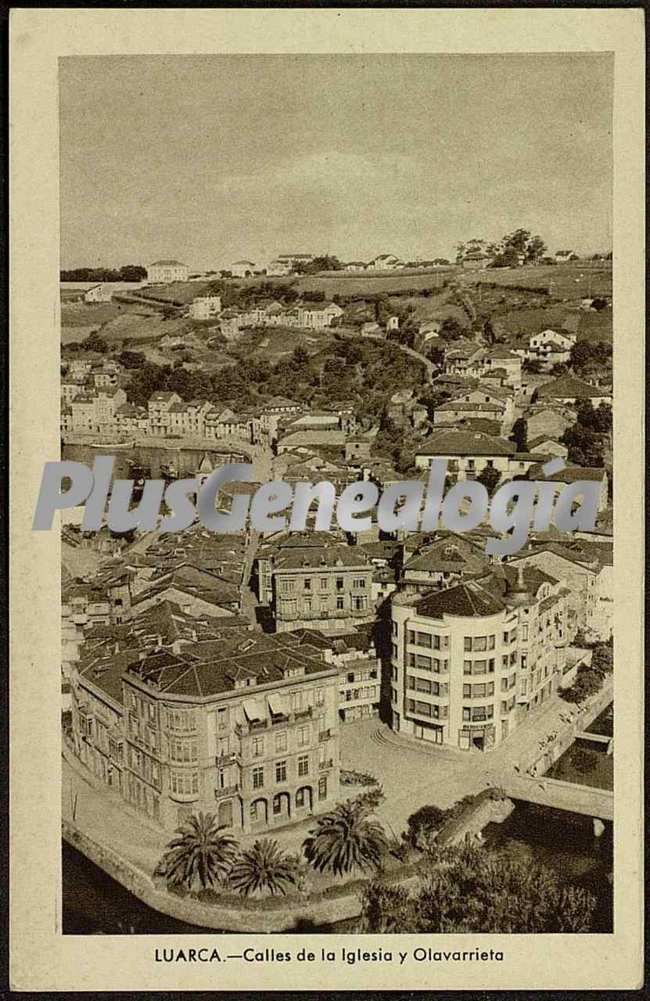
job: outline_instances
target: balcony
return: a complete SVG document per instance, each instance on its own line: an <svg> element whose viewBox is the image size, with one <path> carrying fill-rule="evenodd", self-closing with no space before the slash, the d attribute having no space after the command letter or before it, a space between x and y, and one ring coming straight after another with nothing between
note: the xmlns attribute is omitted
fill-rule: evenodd
<svg viewBox="0 0 650 1001"><path fill-rule="evenodd" d="M215 765L219 768L238 761L240 756L238 751L231 751L215 755Z"/></svg>
<svg viewBox="0 0 650 1001"><path fill-rule="evenodd" d="M319 762L318 766L319 770L325 770L333 767L333 759L331 758L323 762Z"/></svg>
<svg viewBox="0 0 650 1001"><path fill-rule="evenodd" d="M327 729L318 733L318 741L325 741L329 739L332 735L331 733L331 729Z"/></svg>
<svg viewBox="0 0 650 1001"><path fill-rule="evenodd" d="M311 706L301 710L296 710L293 715L297 721L307 718L311 718L313 713L312 707Z"/></svg>
<svg viewBox="0 0 650 1001"><path fill-rule="evenodd" d="M240 788L239 784L232 784L234 785L227 786L220 788L215 788L214 791L215 800L234 795L238 793Z"/></svg>

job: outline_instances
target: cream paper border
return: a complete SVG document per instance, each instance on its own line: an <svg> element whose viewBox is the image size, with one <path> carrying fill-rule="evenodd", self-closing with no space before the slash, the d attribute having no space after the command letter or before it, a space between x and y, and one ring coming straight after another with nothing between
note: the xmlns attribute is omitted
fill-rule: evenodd
<svg viewBox="0 0 650 1001"><path fill-rule="evenodd" d="M643 525L643 190L643 14L641 9L327 10L14 9L10 16L11 130L11 722L11 984L16 990L252 989L380 989L633 988L642 985L641 880ZM616 712L615 931L614 935L412 936L287 935L199 936L62 936L60 916L60 697L59 542L57 532L32 533L31 524L43 463L59 456L58 128L57 57L83 54L399 52L461 52L610 51L615 53L614 179L615 413L615 572ZM155 964L154 947L214 944L226 952L239 951L244 944L287 950L353 947L405 949L422 943L440 949L502 949L503 963L265 964Z"/></svg>

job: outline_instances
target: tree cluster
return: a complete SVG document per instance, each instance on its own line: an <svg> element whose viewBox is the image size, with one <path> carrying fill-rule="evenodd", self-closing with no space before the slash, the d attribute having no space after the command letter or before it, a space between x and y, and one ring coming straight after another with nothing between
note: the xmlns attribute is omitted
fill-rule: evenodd
<svg viewBox="0 0 650 1001"><path fill-rule="evenodd" d="M612 409L609 404L601 403L596 409L590 401L580 402L577 411L576 422L563 433L561 440L568 447L568 459L577 465L582 466L602 468L605 463L605 450L607 446L608 438L612 430Z"/></svg>
<svg viewBox="0 0 650 1001"><path fill-rule="evenodd" d="M429 874L421 879L414 893L376 879L364 889L362 911L358 930L364 933L387 933L391 932L439 934L466 933L487 934L538 933L581 933L590 931L597 899L587 890L564 883L549 867L533 865L528 861L492 856L480 848L465 846L443 849L437 854Z"/></svg>
<svg viewBox="0 0 650 1001"><path fill-rule="evenodd" d="M80 268L60 271L60 282L138 282L147 279L147 270L141 265L127 265L118 269L98 268Z"/></svg>

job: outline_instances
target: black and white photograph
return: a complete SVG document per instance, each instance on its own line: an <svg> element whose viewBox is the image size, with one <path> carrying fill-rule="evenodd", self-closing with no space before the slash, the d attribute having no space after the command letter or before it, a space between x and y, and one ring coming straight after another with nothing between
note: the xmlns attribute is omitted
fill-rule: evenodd
<svg viewBox="0 0 650 1001"><path fill-rule="evenodd" d="M569 536L550 524L509 557L486 556L484 524L468 532L382 530L375 518L365 531L317 530L313 509L302 531L215 533L195 521L183 532L83 532L83 505L62 512L62 613L64 930L73 933L152 933L177 929L463 932L604 932L612 929L613 714L612 547L612 59L599 53L502 56L94 57L63 59L60 66L61 190L61 457L92 465L95 455L115 453L114 476L134 481L135 505L146 479L204 478L225 463L252 463L255 482L223 485L222 504L269 481L391 484L424 479L433 458L445 458L450 481L478 481L491 497L503 482L545 480L544 463L560 458L553 489L587 479L598 484L597 522Z"/></svg>
<svg viewBox="0 0 650 1001"><path fill-rule="evenodd" d="M643 21L626 11L516 11L185 11L130 11L29 12L14 19L15 91L13 397L15 477L13 739L16 928L26 928L16 976L23 989L480 989L632 986L639 974L642 702L642 222L641 94L636 92ZM34 971L25 960L44 941Z"/></svg>

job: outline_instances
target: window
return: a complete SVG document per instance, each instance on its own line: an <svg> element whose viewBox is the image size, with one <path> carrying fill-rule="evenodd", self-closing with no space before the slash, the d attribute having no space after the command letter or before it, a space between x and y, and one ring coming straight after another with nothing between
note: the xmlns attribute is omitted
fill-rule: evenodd
<svg viewBox="0 0 650 1001"><path fill-rule="evenodd" d="M224 730L228 728L228 708L221 708L217 710L216 717L216 722L217 730Z"/></svg>
<svg viewBox="0 0 650 1001"><path fill-rule="evenodd" d="M296 807L305 807L307 798L306 793L306 789L299 789L296 794Z"/></svg>
<svg viewBox="0 0 650 1001"><path fill-rule="evenodd" d="M169 742L170 748L170 757L172 761L183 762L196 762L198 758L198 752L197 741L191 739L187 740L180 738L171 738Z"/></svg>
<svg viewBox="0 0 650 1001"><path fill-rule="evenodd" d="M264 752L264 737L257 737L252 739L252 757L259 757L263 756Z"/></svg>
<svg viewBox="0 0 650 1001"><path fill-rule="evenodd" d="M252 769L252 784L254 789L262 788L264 784L264 768L259 766Z"/></svg>
<svg viewBox="0 0 650 1001"><path fill-rule="evenodd" d="M432 646L432 637L429 633L417 632L417 645L430 649Z"/></svg>
<svg viewBox="0 0 650 1001"><path fill-rule="evenodd" d="M339 591L344 589L344 578L340 577L336 577L336 590Z"/></svg>
<svg viewBox="0 0 650 1001"><path fill-rule="evenodd" d="M307 591L311 591L311 579L309 578L305 578L304 581L304 590Z"/></svg>
<svg viewBox="0 0 650 1001"><path fill-rule="evenodd" d="M408 631L407 629L407 641L409 644L413 644L416 642L415 638L416 634L415 631L409 629Z"/></svg>
<svg viewBox="0 0 650 1001"><path fill-rule="evenodd" d="M336 606L337 610L343 610L344 608L344 600L343 596L337 596L336 602Z"/></svg>
<svg viewBox="0 0 650 1001"><path fill-rule="evenodd" d="M325 689L321 687L316 689L315 694L315 703L317 706L321 706L325 704Z"/></svg>
<svg viewBox="0 0 650 1001"><path fill-rule="evenodd" d="M327 590L328 588L328 578L324 577L325 578L320 578L320 589L323 590Z"/></svg>
<svg viewBox="0 0 650 1001"><path fill-rule="evenodd" d="M323 800L327 798L327 778L328 777L324 776L319 779L318 788L318 794L319 800Z"/></svg>
<svg viewBox="0 0 650 1001"><path fill-rule="evenodd" d="M277 783L285 782L287 778L287 764L286 760L282 760L275 763L275 779Z"/></svg>
<svg viewBox="0 0 650 1001"><path fill-rule="evenodd" d="M180 771L173 769L170 772L170 780L171 792L182 795L191 795L198 794L198 772Z"/></svg>
<svg viewBox="0 0 650 1001"><path fill-rule="evenodd" d="M432 670L432 659L426 655L418 654L415 657L415 665L416 667L430 671Z"/></svg>
<svg viewBox="0 0 650 1001"><path fill-rule="evenodd" d="M308 755L298 756L298 776L304 776L308 775L309 771L309 759Z"/></svg>
<svg viewBox="0 0 650 1001"><path fill-rule="evenodd" d="M526 624L522 625L522 629L521 638L522 642L526 642L528 639L528 626L529 625Z"/></svg>
<svg viewBox="0 0 650 1001"><path fill-rule="evenodd" d="M309 744L310 727L306 726L302 726L298 728L298 746L305 746Z"/></svg>
<svg viewBox="0 0 650 1001"><path fill-rule="evenodd" d="M495 649L495 644L496 638L494 634L488 636L488 649L491 650Z"/></svg>
<svg viewBox="0 0 650 1001"><path fill-rule="evenodd" d="M463 663L463 673L467 675L472 675L472 660L465 660Z"/></svg>
<svg viewBox="0 0 650 1001"><path fill-rule="evenodd" d="M464 637L464 651L467 652L471 652L472 650L472 638L470 637Z"/></svg>
<svg viewBox="0 0 650 1001"><path fill-rule="evenodd" d="M360 578L353 578L353 587L356 589L366 589L366 577Z"/></svg>
<svg viewBox="0 0 650 1001"><path fill-rule="evenodd" d="M479 636L474 638L473 645L474 651L479 652L483 652L487 650L487 636Z"/></svg>

